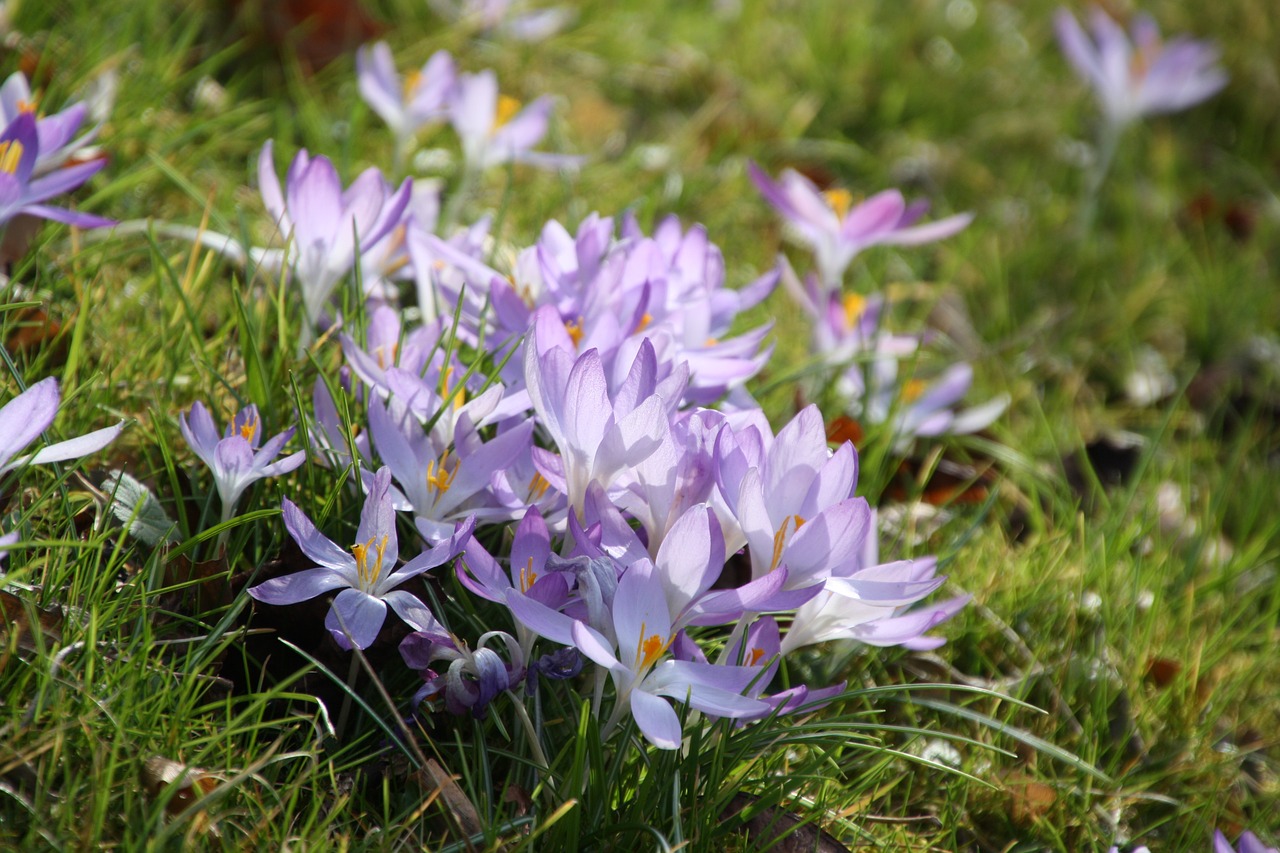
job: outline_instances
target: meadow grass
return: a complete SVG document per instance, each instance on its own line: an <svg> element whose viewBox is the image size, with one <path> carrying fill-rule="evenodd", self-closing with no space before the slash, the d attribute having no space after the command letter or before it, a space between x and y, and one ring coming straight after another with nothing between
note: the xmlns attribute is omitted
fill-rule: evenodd
<svg viewBox="0 0 1280 853"><path fill-rule="evenodd" d="M583 2L570 30L536 46L492 42L449 28L411 0L370 3L404 67L447 47L469 71L490 66L517 97L558 96L553 148L592 157L575 177L513 169L476 186L466 214L497 210L501 242L529 245L543 222L632 209L646 225L667 212L702 223L724 251L730 283L748 282L784 251L804 263L746 177L746 162L802 167L867 194L891 185L934 200L934 215L973 210L976 223L956 237L919 250L872 249L855 261L854 282L916 295L911 310L945 320L976 369L979 394L1009 393L1013 405L983 438L947 442L949 457L995 458L1001 479L988 501L950 506L941 526L908 520L890 554L938 554L952 587L975 601L943 628L949 644L931 653L824 647L791 667L851 683L848 696L824 712L776 727L698 729L689 750L625 761L601 748L595 720L580 707L543 708L555 744L548 775L530 763L515 719L437 719L421 747L408 748L393 708L369 684L343 701L350 676L315 660L257 690L231 690L222 674L242 637L236 618L249 603L172 564L215 560L217 506L208 477L179 438L176 416L200 398L220 411L256 401L272 433L289 426L316 376L341 363L333 346L300 358L290 344L300 323L275 279L158 235L98 236L47 225L12 273L23 301L38 302L60 329L10 353L6 378L60 376L65 404L53 432L66 437L127 417L131 426L107 451L83 464L30 470L10 501L5 530L21 529L23 544L8 556L0 695L0 840L14 848L605 849L688 844L690 849L754 849L723 816L738 793L820 824L853 849L1103 850L1134 839L1159 850L1205 850L1214 827L1280 841L1280 696L1277 457L1280 186L1280 33L1269 0L1148 4L1165 29L1217 40L1232 84L1194 112L1150 120L1126 132L1091 230L1077 229L1096 110L1052 42L1050 2L660 2ZM237 34L224 3L151 0L70 0L61 4L20 3L13 18L57 102L107 65L120 73L118 100L100 139L112 164L76 197L76 207L123 220L148 217L267 240L269 223L249 179L262 142L329 154L345 177L391 160L391 138L358 96L349 56L312 73ZM291 548L279 519L280 496L306 496L317 525L354 515L356 504L327 471L308 464L288 480L259 482L225 531L228 550L213 577L250 572ZM776 424L821 390L804 373L806 321L780 291L746 320L775 319L777 356L756 384ZM120 468L153 487L176 526L174 551L147 548L101 512L107 470ZM1144 437L1133 470L1114 486L1085 466L1075 489L1065 474L1086 443L1118 429ZM174 785L154 793L139 776L149 755L169 757L209 784L196 808L183 812ZM1170 367L1177 390L1157 403L1136 405L1124 393L1126 379L1152 352ZM863 449L862 492L875 502L890 485L895 465L886 447ZM39 321L13 304L0 318L7 342ZM468 827L450 792L474 806L480 827ZM319 684L359 723L342 727ZM458 780L442 786L428 760ZM1167 504L1178 491L1185 519Z"/></svg>

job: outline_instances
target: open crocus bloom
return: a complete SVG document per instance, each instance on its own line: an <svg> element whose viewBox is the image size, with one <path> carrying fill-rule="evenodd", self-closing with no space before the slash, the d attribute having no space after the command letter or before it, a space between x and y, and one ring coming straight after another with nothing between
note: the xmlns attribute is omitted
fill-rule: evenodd
<svg viewBox="0 0 1280 853"><path fill-rule="evenodd" d="M363 508L355 542L349 552L322 535L298 507L285 498L282 505L286 527L305 555L319 565L314 568L270 580L247 590L256 600L275 605L295 604L333 590L339 590L324 623L340 646L366 648L376 639L384 622L388 606L417 631L444 633L444 628L426 606L413 594L396 588L400 584L459 555L474 526L471 520L458 526L450 538L397 569L398 541L395 526L395 514L389 493L392 473L384 466L375 475Z"/></svg>
<svg viewBox="0 0 1280 853"><path fill-rule="evenodd" d="M56 170L39 178L34 173L41 151L36 119L31 113L21 112L0 134L0 227L21 213L87 228L110 226L114 221L43 204L48 200L78 187L105 166L105 160L96 160Z"/></svg>
<svg viewBox="0 0 1280 853"><path fill-rule="evenodd" d="M546 134L552 105L551 98L544 96L523 107L514 98L499 95L497 79L492 70L460 76L451 111L451 121L461 140L465 158L469 168L481 171L512 161L550 168L575 167L582 161L579 157L536 152L532 150Z"/></svg>
<svg viewBox="0 0 1280 853"><path fill-rule="evenodd" d="M1060 8L1054 19L1059 42L1066 57L1079 75L1094 88L1108 121L1116 126L1123 126L1146 115L1180 111L1211 97L1226 85L1228 77L1218 64L1219 52L1213 44L1180 36L1163 43L1157 24L1147 15L1135 16L1129 34L1100 8L1094 8L1090 16L1092 40L1069 11Z"/></svg>
<svg viewBox="0 0 1280 853"><path fill-rule="evenodd" d="M926 224L916 224L927 211L928 202L914 202L908 205L899 190L886 190L856 204L848 191L837 189L822 192L808 179L794 170L785 170L777 183L752 162L749 168L752 179L764 197L796 232L801 240L813 248L819 276L825 289L838 289L844 271L859 252L873 245L915 245L935 241L959 232L972 221L972 214L959 214Z"/></svg>
<svg viewBox="0 0 1280 853"><path fill-rule="evenodd" d="M438 51L417 71L411 72L403 80L396 69L390 47L384 42L380 41L370 46L366 45L357 52L357 82L362 97L387 124L396 136L398 146L402 146L416 133L428 124L446 117L456 78L456 72L452 58L447 51Z"/></svg>

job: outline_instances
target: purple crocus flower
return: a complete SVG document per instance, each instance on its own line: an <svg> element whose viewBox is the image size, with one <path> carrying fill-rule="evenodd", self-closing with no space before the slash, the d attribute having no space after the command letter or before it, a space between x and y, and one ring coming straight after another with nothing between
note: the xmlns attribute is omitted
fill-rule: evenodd
<svg viewBox="0 0 1280 853"><path fill-rule="evenodd" d="M291 427L260 446L262 429L257 407L253 404L239 411L220 438L210 411L198 400L192 407L189 421L186 415L180 416L180 430L191 449L210 468L222 502L221 520L225 522L232 517L235 505L247 487L259 479L281 475L297 469L305 461L306 451L298 451L277 462L273 462L297 428Z"/></svg>
<svg viewBox="0 0 1280 853"><path fill-rule="evenodd" d="M580 157L548 154L531 150L546 135L552 104L551 98L544 96L523 107L515 98L499 95L497 79L493 72L488 70L475 74L460 75L450 114L451 122L460 139L468 168L479 172L512 161L548 168L574 168L582 162Z"/></svg>
<svg viewBox="0 0 1280 853"><path fill-rule="evenodd" d="M400 584L459 555L475 526L471 519L457 526L452 536L397 569L398 547L394 511L389 494L391 473L385 466L375 473L361 515L355 543L348 552L321 534L297 506L286 498L282 505L286 528L307 557L317 563L317 567L264 582L247 590L254 599L273 605L294 604L340 588L324 623L340 646L367 648L376 638L384 622L388 606L415 630L436 634L445 634L443 627L426 606L412 593L396 589Z"/></svg>
<svg viewBox="0 0 1280 853"><path fill-rule="evenodd" d="M1233 848L1223 833L1219 830L1215 830L1213 841L1213 853L1280 853L1280 848L1266 846L1255 834L1249 831L1243 832L1237 841L1237 845Z"/></svg>
<svg viewBox="0 0 1280 853"><path fill-rule="evenodd" d="M0 227L21 214L57 221L85 228L105 227L115 224L112 220L46 205L45 201L79 186L104 167L106 160L96 160L60 169L39 177L33 176L40 152L40 145L36 118L28 112L21 112L0 134Z"/></svg>
<svg viewBox="0 0 1280 853"><path fill-rule="evenodd" d="M0 125L7 126L23 113L36 114L36 133L40 149L33 170L34 175L41 176L59 168L92 142L109 107L109 103L95 105L93 112L99 115L98 124L77 138L73 138L91 111L90 106L83 102L76 102L64 107L59 112L43 115L37 114L37 101L24 74L19 70L8 77L0 87ZM97 88L111 90L109 73L98 80ZM104 98L95 100L110 100L109 94Z"/></svg>
<svg viewBox="0 0 1280 853"><path fill-rule="evenodd" d="M757 667L718 665L670 659L668 652L676 637L662 584L653 576L653 566L640 562L629 569L620 580L613 601L613 625L617 638L617 650L601 633L581 622L575 622L571 630L575 646L587 657L610 672L616 692L615 707L601 734L606 737L629 710L647 741L662 749L677 749L682 739L679 717L665 698L680 700L705 713L734 718L761 716L769 711L767 703L741 695L760 674Z"/></svg>
<svg viewBox="0 0 1280 853"><path fill-rule="evenodd" d="M257 253L259 263L269 268L291 267L301 289L307 318L311 326L318 325L339 281L352 270L358 252L366 252L398 224L409 201L412 185L407 179L394 193L376 167L365 171L344 191L332 162L324 156L311 157L306 150L300 150L289 167L283 192L273 163L273 143L268 140L259 157L259 183L265 206L290 246L286 249ZM228 244L223 251L236 249Z"/></svg>
<svg viewBox="0 0 1280 853"><path fill-rule="evenodd" d="M813 248L819 276L824 288L838 290L845 269L859 252L873 245L916 245L934 241L956 234L972 221L972 213L960 214L922 225L916 224L927 211L928 204L924 202L907 204L898 190L883 191L858 204L854 204L850 193L839 189L822 192L808 179L794 170L785 170L777 183L753 162L749 167L751 178L765 198L795 230L801 240Z"/></svg>
<svg viewBox="0 0 1280 853"><path fill-rule="evenodd" d="M1147 15L1136 16L1131 27L1131 38L1103 9L1094 7L1090 16L1092 40L1069 11L1060 8L1055 15L1055 29L1063 52L1078 74L1094 88L1108 122L1115 127L1122 127L1144 116L1183 110L1212 96L1226 85L1229 78L1218 64L1219 51L1210 43L1181 36L1163 43L1157 24Z"/></svg>
<svg viewBox="0 0 1280 853"><path fill-rule="evenodd" d="M492 631L481 636L474 651L454 637L417 631L402 640L399 648L406 665L421 672L426 684L413 696L412 703L415 708L427 699L443 695L446 709L453 714L469 713L478 720L487 716L488 704L501 693L519 684L525 675L520 648L514 638L504 632ZM506 661L488 645L491 640L502 640L511 662ZM443 676L430 668L439 662L445 662L447 667Z"/></svg>
<svg viewBox="0 0 1280 853"><path fill-rule="evenodd" d="M429 5L439 14L449 19L473 26L482 31L512 38L519 41L532 42L542 41L562 30L573 19L573 11L565 7L526 10L529 4L520 0L429 0Z"/></svg>
<svg viewBox="0 0 1280 853"><path fill-rule="evenodd" d="M405 147L415 134L430 123L446 118L456 78L454 62L448 51L438 51L417 71L412 72L402 79L396 68L390 47L382 41L358 49L356 60L357 80L360 94L369 105L387 124L395 135L397 156L402 156Z"/></svg>
<svg viewBox="0 0 1280 853"><path fill-rule="evenodd" d="M116 437L123 427L123 423L98 430L82 436L51 444L31 455L15 458L17 454L33 441L53 423L60 403L60 392L57 379L49 377L34 384L0 408L0 475L28 464L43 464L79 458L102 449Z"/></svg>

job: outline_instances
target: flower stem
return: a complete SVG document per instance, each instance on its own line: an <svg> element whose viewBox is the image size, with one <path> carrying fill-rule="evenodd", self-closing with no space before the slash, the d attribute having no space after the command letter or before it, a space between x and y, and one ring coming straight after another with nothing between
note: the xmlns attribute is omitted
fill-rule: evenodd
<svg viewBox="0 0 1280 853"><path fill-rule="evenodd" d="M1079 213L1078 229L1080 236L1086 236L1091 232L1096 216L1101 188L1112 166L1123 126L1111 121L1104 121L1100 129L1096 148L1097 155L1088 173L1085 194Z"/></svg>

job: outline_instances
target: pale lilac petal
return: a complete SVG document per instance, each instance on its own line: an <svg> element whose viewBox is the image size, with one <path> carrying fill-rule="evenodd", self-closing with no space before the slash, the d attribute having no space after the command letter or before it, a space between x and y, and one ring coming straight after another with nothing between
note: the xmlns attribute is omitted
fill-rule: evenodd
<svg viewBox="0 0 1280 853"><path fill-rule="evenodd" d="M30 460L32 464L41 464L78 458L98 451L114 440L123 428L123 422L115 426L104 428L87 434L50 445L35 453Z"/></svg>
<svg viewBox="0 0 1280 853"><path fill-rule="evenodd" d="M376 639L385 620L387 603L356 589L344 589L334 600L325 620L325 625L342 648L349 648L353 645L361 649L368 648Z"/></svg>
<svg viewBox="0 0 1280 853"><path fill-rule="evenodd" d="M415 595L403 590L394 590L386 594L382 598L403 621L418 631L430 633L445 633L445 628L436 618L434 614Z"/></svg>
<svg viewBox="0 0 1280 853"><path fill-rule="evenodd" d="M353 556L320 533L308 517L292 502L286 498L282 502L282 512L286 529L306 556L321 566L340 572L347 580L348 585L356 585L356 564Z"/></svg>
<svg viewBox="0 0 1280 853"><path fill-rule="evenodd" d="M17 453L26 447L51 425L56 415L60 399L60 394L57 379L50 377L36 383L0 408L0 470Z"/></svg>
<svg viewBox="0 0 1280 853"><path fill-rule="evenodd" d="M676 713L669 703L663 699L638 689L632 691L630 698L631 711L638 727L649 742L660 748L673 750L679 747L682 737L679 719Z"/></svg>
<svg viewBox="0 0 1280 853"><path fill-rule="evenodd" d="M248 593L254 598L269 604L281 606L300 603L337 588L350 586L350 580L341 573L328 568L313 568L269 580L248 589Z"/></svg>

